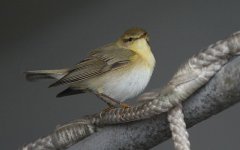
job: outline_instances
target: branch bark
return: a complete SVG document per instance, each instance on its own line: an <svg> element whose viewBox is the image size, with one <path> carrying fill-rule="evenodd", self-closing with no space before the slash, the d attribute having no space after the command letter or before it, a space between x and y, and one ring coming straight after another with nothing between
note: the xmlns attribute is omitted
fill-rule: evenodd
<svg viewBox="0 0 240 150"><path fill-rule="evenodd" d="M167 118L167 112L149 119L127 123L125 124L113 125L102 128L98 128L99 131L86 138L74 145L67 149L69 150L83 150L96 149L100 150L125 149L138 149L138 150L151 148L164 141L170 138L171 135ZM240 57L237 57L230 62L226 65L203 87L197 91L189 98L183 103L183 109L186 123L188 128L189 128L202 121L226 109L240 100Z"/></svg>

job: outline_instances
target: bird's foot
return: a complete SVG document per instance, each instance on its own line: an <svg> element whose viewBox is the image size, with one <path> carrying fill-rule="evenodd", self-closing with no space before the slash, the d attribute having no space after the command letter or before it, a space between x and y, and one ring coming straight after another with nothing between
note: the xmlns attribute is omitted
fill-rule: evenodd
<svg viewBox="0 0 240 150"><path fill-rule="evenodd" d="M103 117L105 113L107 113L114 109L119 108L126 109L131 107L127 104L125 103L119 103L119 105L117 106L113 105L115 106L108 104L108 107L104 109L100 112L100 117ZM121 116L123 115L121 114L120 114Z"/></svg>
<svg viewBox="0 0 240 150"><path fill-rule="evenodd" d="M129 107L131 106L126 103L120 103L120 108L126 109L127 108L131 108Z"/></svg>
<svg viewBox="0 0 240 150"><path fill-rule="evenodd" d="M102 113L104 113L108 112L113 109L118 108L126 109L127 108L131 108L129 107L131 106L126 103L121 103L123 102L119 103L118 105L114 105L108 104L108 107L102 110Z"/></svg>

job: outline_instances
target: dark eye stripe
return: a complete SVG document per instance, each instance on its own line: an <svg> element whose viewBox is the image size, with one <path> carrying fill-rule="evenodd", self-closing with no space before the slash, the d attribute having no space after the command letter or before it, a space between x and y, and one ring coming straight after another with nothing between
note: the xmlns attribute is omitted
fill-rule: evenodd
<svg viewBox="0 0 240 150"><path fill-rule="evenodd" d="M148 35L147 34L146 32L144 33L139 37L131 37L123 39L124 42L131 42L131 41L139 39L144 37Z"/></svg>
<svg viewBox="0 0 240 150"><path fill-rule="evenodd" d="M124 42L130 42L136 39L139 39L137 38L126 38L128 39L123 39Z"/></svg>

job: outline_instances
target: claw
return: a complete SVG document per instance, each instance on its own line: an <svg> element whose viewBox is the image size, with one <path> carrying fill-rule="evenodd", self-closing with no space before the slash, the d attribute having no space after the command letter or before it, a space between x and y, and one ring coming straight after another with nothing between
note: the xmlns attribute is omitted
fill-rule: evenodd
<svg viewBox="0 0 240 150"><path fill-rule="evenodd" d="M124 109L129 108L130 108L130 105L129 105L125 103L120 103L120 107Z"/></svg>
<svg viewBox="0 0 240 150"><path fill-rule="evenodd" d="M100 117L102 117L102 115L112 110L113 109L118 108L127 109L125 108L130 108L130 106L128 104L124 103L119 103L119 106L117 107L110 104L108 104L108 107L102 110L100 114Z"/></svg>

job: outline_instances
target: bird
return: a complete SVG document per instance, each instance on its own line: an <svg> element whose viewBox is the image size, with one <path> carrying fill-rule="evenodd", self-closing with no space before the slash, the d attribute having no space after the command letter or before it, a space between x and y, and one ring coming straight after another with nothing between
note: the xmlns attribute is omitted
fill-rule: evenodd
<svg viewBox="0 0 240 150"><path fill-rule="evenodd" d="M113 42L91 51L87 57L72 67L70 68L47 70L42 70L26 71L25 74L26 79L30 81L34 81L42 79L53 79L57 80L48 87L54 87L64 85L68 87L65 90L59 93L56 97L60 97L84 93L89 92L94 94L106 103L110 107L120 107L122 108L131 107L123 101L132 98L140 94L145 88L149 82L155 66L155 58L149 44L149 34L143 29L138 27L134 27L127 30L118 38Z"/></svg>

